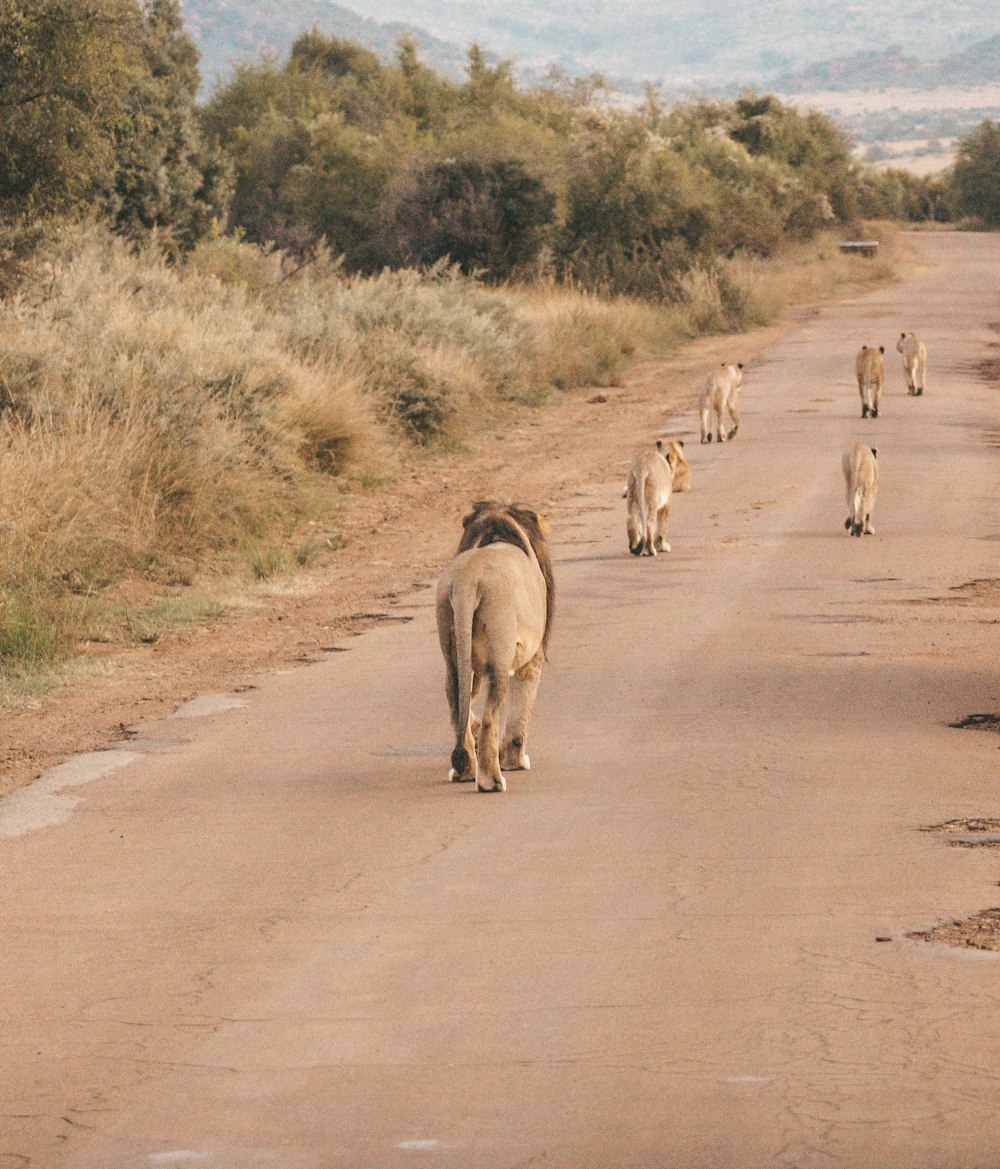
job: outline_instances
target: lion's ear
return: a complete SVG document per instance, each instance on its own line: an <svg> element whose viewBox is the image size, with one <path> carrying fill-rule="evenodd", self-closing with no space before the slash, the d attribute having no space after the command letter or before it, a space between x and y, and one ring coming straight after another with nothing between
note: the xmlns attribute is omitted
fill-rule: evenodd
<svg viewBox="0 0 1000 1169"><path fill-rule="evenodd" d="M544 513L537 513L537 524L539 530L544 537L548 537L551 531L548 514Z"/></svg>
<svg viewBox="0 0 1000 1169"><path fill-rule="evenodd" d="M507 508L509 515L513 517L518 523L537 526L541 525L539 513L528 507L521 505L512 505Z"/></svg>
<svg viewBox="0 0 1000 1169"><path fill-rule="evenodd" d="M473 502L471 512L463 518L463 528L467 528L473 521L477 520L484 511L488 511L493 509L495 505L490 500L477 500Z"/></svg>
<svg viewBox="0 0 1000 1169"><path fill-rule="evenodd" d="M742 361L737 363L737 368L741 370L744 368Z"/></svg>

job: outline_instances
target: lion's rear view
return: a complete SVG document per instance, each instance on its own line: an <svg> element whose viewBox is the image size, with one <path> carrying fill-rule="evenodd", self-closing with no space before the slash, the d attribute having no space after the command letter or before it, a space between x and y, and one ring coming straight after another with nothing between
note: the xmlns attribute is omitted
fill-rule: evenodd
<svg viewBox="0 0 1000 1169"><path fill-rule="evenodd" d="M670 545L666 540L671 501L675 474L679 473L684 486L679 490L690 490L690 467L683 455L683 443L675 440L665 444L658 440L655 449L648 449L637 452L632 459L627 475L625 490L628 547L633 555L657 556L659 552L670 552Z"/></svg>
<svg viewBox="0 0 1000 1169"><path fill-rule="evenodd" d="M843 453L842 468L845 480L848 511L845 527L852 536L873 535L875 531L872 523L878 486L877 448L872 448L859 441Z"/></svg>
<svg viewBox="0 0 1000 1169"><path fill-rule="evenodd" d="M897 351L903 356L904 374L907 382L908 394L915 396L922 396L925 388L927 351L923 342L912 332L903 332L896 345Z"/></svg>
<svg viewBox="0 0 1000 1169"><path fill-rule="evenodd" d="M530 509L482 500L465 519L463 535L456 556L439 579L436 608L439 637L446 664L446 690L456 739L449 778L455 781L476 781L479 791L507 790L501 764L510 769L529 769L526 738L554 614L554 586L544 520ZM473 718L471 704L485 680L486 690L481 723Z"/></svg>
<svg viewBox="0 0 1000 1169"><path fill-rule="evenodd" d="M864 344L856 356L856 373L858 388L862 403L862 418L878 418L880 398L884 382L884 347L872 348Z"/></svg>

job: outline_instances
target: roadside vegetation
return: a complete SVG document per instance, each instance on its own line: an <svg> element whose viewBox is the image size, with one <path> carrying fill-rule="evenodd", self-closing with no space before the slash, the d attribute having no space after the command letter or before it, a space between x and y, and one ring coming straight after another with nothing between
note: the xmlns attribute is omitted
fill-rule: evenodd
<svg viewBox="0 0 1000 1169"><path fill-rule="evenodd" d="M472 430L577 387L614 384L629 365L699 336L744 331L774 320L786 306L893 278L892 248L873 261L839 255L837 239L870 230L866 219L920 214L922 196L900 179L858 169L846 138L821 114L801 114L766 95L664 108L652 93L641 111L613 112L595 83L561 79L527 91L473 48L464 84L444 79L422 64L410 44L389 67L361 48L311 32L300 37L287 61L247 62L199 107L197 57L173 0L0 0L0 483L0 673L8 686L64 661L87 642L151 642L173 624L219 608L233 589L322 563L338 548L337 515L352 494L392 486L406 464L460 450Z"/></svg>

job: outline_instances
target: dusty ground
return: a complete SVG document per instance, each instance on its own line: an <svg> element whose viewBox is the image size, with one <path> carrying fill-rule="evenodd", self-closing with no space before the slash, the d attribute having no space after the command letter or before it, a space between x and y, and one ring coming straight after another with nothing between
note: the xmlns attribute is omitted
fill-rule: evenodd
<svg viewBox="0 0 1000 1169"><path fill-rule="evenodd" d="M665 416L687 409L668 433L697 438L697 419L691 405L705 367L723 359L749 361L792 323L735 338L714 338L691 344L671 360L640 365L629 372L620 387L578 392L534 410L510 434L486 436L461 453L424 460L404 472L391 487L345 500L341 530L347 542L324 572L281 584L253 610L177 632L155 645L117 654L82 684L72 685L6 717L0 752L0 795L17 787L68 756L127 739L131 725L173 709L197 693L251 684L258 671L314 660L341 635L362 631L383 620L398 596L434 579L453 549L471 497L519 498L565 516L567 500L575 491L616 472L626 449L663 429Z"/></svg>

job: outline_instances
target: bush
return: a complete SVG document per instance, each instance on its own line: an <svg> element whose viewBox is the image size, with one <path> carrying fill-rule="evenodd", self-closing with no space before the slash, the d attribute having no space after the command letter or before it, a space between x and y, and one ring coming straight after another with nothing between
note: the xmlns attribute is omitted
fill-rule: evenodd
<svg viewBox="0 0 1000 1169"><path fill-rule="evenodd" d="M1000 125L986 118L975 132L960 141L957 159L953 167L952 178L957 208L960 214L971 216L990 226L1000 226Z"/></svg>
<svg viewBox="0 0 1000 1169"><path fill-rule="evenodd" d="M515 158L484 164L472 159L442 161L421 168L414 174L406 194L399 200L394 215L392 258L400 265L432 265L444 257L455 263L466 274L480 272L495 282L507 279L516 271L529 268L544 244L555 206L555 196Z"/></svg>

